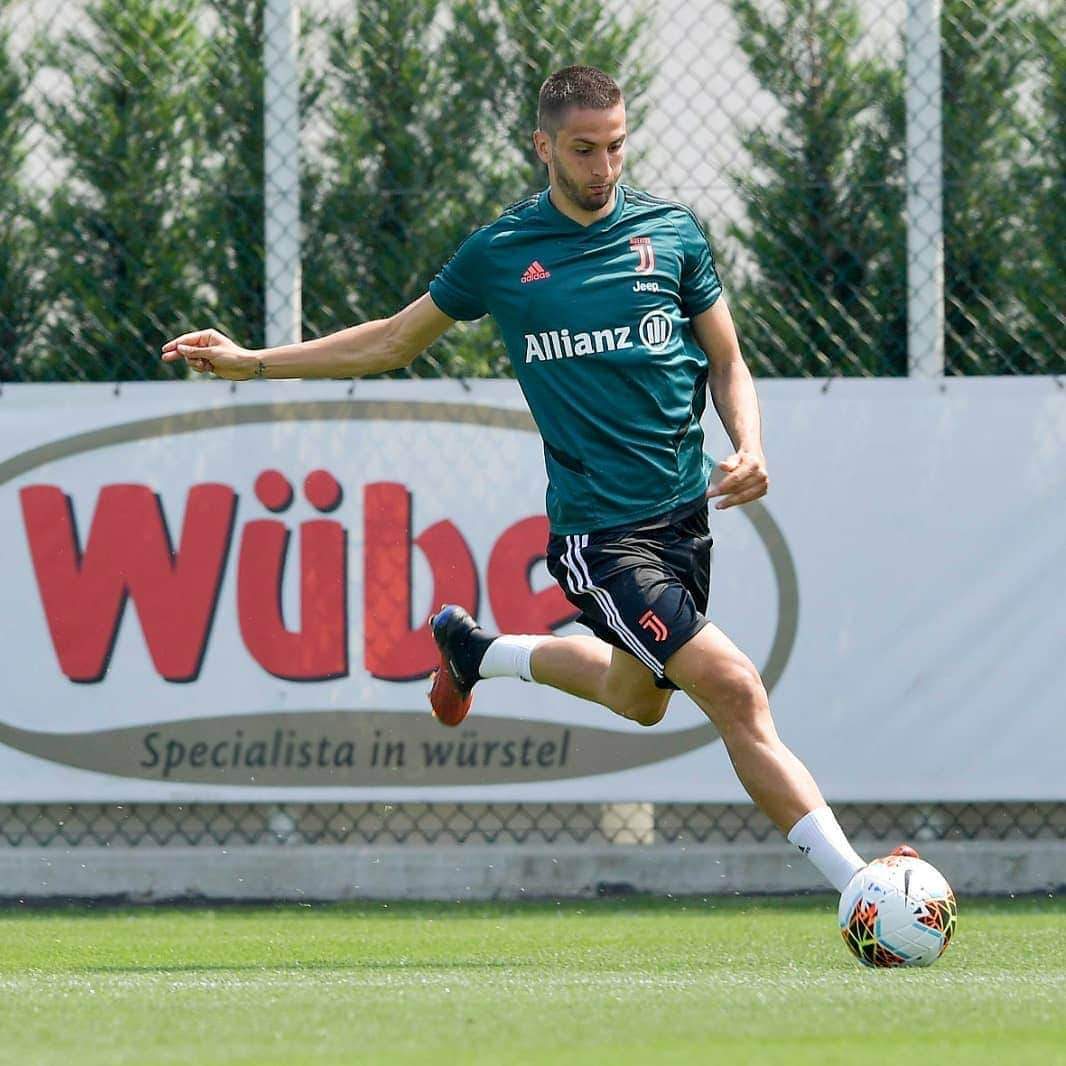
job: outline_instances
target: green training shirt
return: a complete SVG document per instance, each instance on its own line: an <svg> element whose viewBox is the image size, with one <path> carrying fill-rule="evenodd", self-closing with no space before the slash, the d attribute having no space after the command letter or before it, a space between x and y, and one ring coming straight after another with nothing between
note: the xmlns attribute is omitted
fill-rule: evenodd
<svg viewBox="0 0 1066 1066"><path fill-rule="evenodd" d="M548 482L546 508L553 533L568 534L635 524L703 497L708 483L700 420L706 404L707 357L692 333L691 319L715 303L722 289L705 235L692 212L686 207L619 185L612 213L585 227L555 209L546 191L518 203L464 241L429 286L430 296L443 314L468 321L490 313L496 322L528 405L543 438Z"/></svg>

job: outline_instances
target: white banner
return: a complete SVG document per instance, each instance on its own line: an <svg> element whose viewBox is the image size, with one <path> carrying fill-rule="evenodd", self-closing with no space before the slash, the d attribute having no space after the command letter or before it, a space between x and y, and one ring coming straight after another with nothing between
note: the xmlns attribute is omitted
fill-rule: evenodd
<svg viewBox="0 0 1066 1066"><path fill-rule="evenodd" d="M662 725L642 730L593 705L535 685L494 679L479 686L468 722L451 731L433 721L424 692L436 654L424 620L441 601L463 602L489 626L509 631L581 632L543 566L545 485L540 442L512 382L248 383L6 386L0 396L0 630L3 652L0 710L0 801L378 800L735 801L745 798L718 738L692 703L677 695ZM716 543L711 615L764 669L780 731L835 801L1066 799L1066 608L1066 394L1051 378L760 382L772 488L765 502L711 516ZM719 456L729 447L711 416L708 451Z"/></svg>

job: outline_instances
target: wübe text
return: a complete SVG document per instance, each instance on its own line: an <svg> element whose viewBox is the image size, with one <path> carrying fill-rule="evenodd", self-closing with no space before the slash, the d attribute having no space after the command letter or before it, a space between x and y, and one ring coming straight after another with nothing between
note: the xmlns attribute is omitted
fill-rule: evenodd
<svg viewBox="0 0 1066 1066"><path fill-rule="evenodd" d="M251 660L274 678L310 682L348 676L351 634L362 635L364 668L377 679L401 682L423 678L437 665L438 652L411 589L414 554L420 553L433 578L432 604L455 602L474 610L487 599L497 625L504 631L549 633L575 615L556 585L534 591L530 579L532 566L543 557L548 525L542 514L523 519L498 532L482 573L460 528L447 518L415 533L413 493L400 482L378 482L362 485L362 556L352 557L340 506L344 492L329 471L313 471L304 482L304 496L321 516L295 525L279 517L294 501L293 487L280 472L269 470L258 475L251 498L222 483L194 484L181 501L162 498L145 484L111 484L101 487L84 537L73 501L59 485L31 485L19 491L23 519L39 593L60 670L73 682L94 683L104 680L124 617L135 617L155 672L168 682L195 682L207 657L223 587L235 588L237 628ZM299 617L284 618L281 589L286 567L298 570ZM364 567L363 604L349 603L348 566Z"/></svg>

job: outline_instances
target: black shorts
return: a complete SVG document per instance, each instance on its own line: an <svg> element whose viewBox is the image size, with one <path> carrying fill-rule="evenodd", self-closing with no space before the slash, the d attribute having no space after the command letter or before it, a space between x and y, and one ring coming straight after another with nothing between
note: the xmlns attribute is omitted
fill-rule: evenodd
<svg viewBox="0 0 1066 1066"><path fill-rule="evenodd" d="M668 523L647 528L603 530L586 534L550 535L546 565L569 599L581 612L578 619L602 640L634 656L655 675L658 687L672 689L677 687L664 676L665 661L707 624L711 563L711 539L708 532L708 506L702 502L695 511Z"/></svg>

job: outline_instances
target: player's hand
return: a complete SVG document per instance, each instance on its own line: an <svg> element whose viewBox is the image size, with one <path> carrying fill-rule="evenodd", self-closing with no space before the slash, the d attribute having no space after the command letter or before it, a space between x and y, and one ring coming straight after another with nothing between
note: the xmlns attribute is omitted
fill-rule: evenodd
<svg viewBox="0 0 1066 1066"><path fill-rule="evenodd" d="M184 334L165 343L162 348L162 358L166 363L184 359L191 368L200 373L212 372L221 377L230 380L248 380L256 374L257 358L253 351L243 348L217 330L207 329Z"/></svg>
<svg viewBox="0 0 1066 1066"><path fill-rule="evenodd" d="M718 462L717 466L721 474L707 491L708 499L719 497L719 501L714 507L719 510L751 502L764 496L768 492L769 483L764 456L760 453L740 451Z"/></svg>

